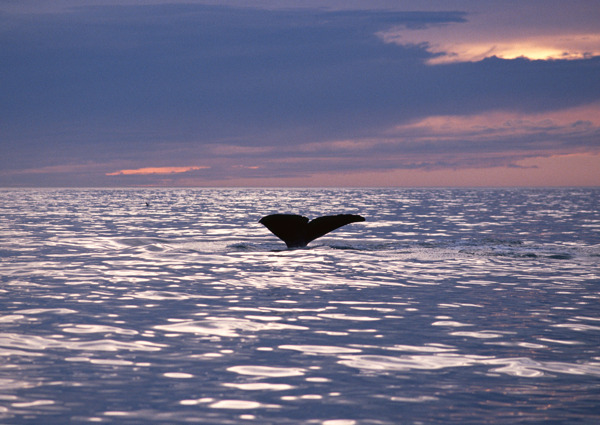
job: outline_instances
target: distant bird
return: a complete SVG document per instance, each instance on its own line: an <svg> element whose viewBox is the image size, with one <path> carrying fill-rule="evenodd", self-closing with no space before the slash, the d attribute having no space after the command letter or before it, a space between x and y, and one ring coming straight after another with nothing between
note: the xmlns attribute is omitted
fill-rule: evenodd
<svg viewBox="0 0 600 425"><path fill-rule="evenodd" d="M273 214L260 218L259 222L269 229L272 233L285 242L288 248L292 248L305 247L310 242L338 228L350 223L365 221L365 218L359 215L344 214L329 216L323 216L310 220L304 216L292 214Z"/></svg>
<svg viewBox="0 0 600 425"><path fill-rule="evenodd" d="M146 207L150 207L150 203L148 202L144 203L146 204Z"/></svg>

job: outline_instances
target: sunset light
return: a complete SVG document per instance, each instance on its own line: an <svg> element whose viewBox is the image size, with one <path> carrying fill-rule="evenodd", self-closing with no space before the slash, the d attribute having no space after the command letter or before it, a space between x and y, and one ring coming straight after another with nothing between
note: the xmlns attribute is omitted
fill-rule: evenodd
<svg viewBox="0 0 600 425"><path fill-rule="evenodd" d="M189 167L150 167L135 169L127 169L109 173L106 173L107 176L126 175L136 175L159 174L166 174L183 173L195 170L206 169L211 167L202 166L204 167L197 166L193 166Z"/></svg>
<svg viewBox="0 0 600 425"><path fill-rule="evenodd" d="M495 39L479 39L475 41L467 34L453 34L450 28L446 27L438 30L404 31L381 34L384 41L404 45L424 45L429 52L436 55L426 62L433 65L463 62L476 62L491 57L495 57L508 60L512 59L523 58L531 60L577 60L589 58L600 55L600 34L575 34L551 36L512 38L514 35L508 35Z"/></svg>

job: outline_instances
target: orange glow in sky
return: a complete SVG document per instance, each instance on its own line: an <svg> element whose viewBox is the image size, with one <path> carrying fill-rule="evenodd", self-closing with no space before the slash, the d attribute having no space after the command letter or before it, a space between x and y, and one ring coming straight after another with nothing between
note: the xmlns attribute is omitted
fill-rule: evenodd
<svg viewBox="0 0 600 425"><path fill-rule="evenodd" d="M516 38L505 36L495 39L480 39L474 40L466 34L450 34L448 27L437 31L404 31L397 33L390 33L383 36L385 41L405 45L427 43L429 52L439 55L429 60L428 63L433 65L456 62L473 62L494 56L505 59L525 58L535 60L565 59L569 60L582 59L600 54L600 34L575 34L564 36L547 36Z"/></svg>
<svg viewBox="0 0 600 425"><path fill-rule="evenodd" d="M106 173L107 176L128 175L136 175L159 174L163 174L184 173L190 171L211 168L206 166L190 166L188 167L151 167L135 169L129 169L121 170L114 172L110 173Z"/></svg>

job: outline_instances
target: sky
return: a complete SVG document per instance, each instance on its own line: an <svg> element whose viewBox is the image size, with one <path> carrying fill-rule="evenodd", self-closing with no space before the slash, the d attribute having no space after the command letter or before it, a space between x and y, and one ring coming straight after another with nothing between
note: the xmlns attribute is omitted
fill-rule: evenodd
<svg viewBox="0 0 600 425"><path fill-rule="evenodd" d="M438 0L303 1L55 0L0 0L0 187L247 186L275 187L568 186L600 186L600 0Z"/></svg>

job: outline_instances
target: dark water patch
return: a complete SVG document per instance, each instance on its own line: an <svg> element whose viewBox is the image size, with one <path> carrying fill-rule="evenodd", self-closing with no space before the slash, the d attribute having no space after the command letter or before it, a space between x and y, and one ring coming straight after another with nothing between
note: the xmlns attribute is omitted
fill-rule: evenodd
<svg viewBox="0 0 600 425"><path fill-rule="evenodd" d="M568 260L573 258L573 256L572 254L562 253L559 253L555 254L550 254L546 256L551 259L562 260Z"/></svg>

